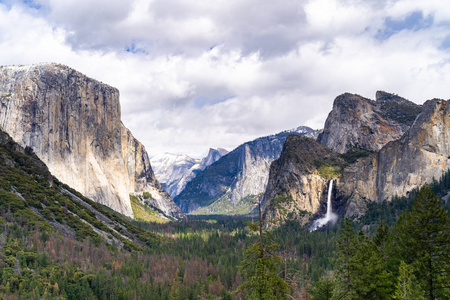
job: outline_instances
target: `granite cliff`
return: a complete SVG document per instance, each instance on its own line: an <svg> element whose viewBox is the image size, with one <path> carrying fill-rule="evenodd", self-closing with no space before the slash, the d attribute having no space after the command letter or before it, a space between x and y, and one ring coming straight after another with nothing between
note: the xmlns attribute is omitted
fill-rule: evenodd
<svg viewBox="0 0 450 300"><path fill-rule="evenodd" d="M308 221L309 216L325 209L323 200L326 196L327 183L330 179L338 176L344 167L345 162L338 153L312 139L294 135L289 135L283 147L280 157L271 164L269 178L266 191L265 191L263 204L264 218L272 220L281 219L295 219L304 221Z"/></svg>
<svg viewBox="0 0 450 300"><path fill-rule="evenodd" d="M393 195L402 196L411 190L435 179L439 179L450 167L450 103L444 100L434 99L424 103L422 110L413 124L400 139L386 144L380 151L362 159L345 169L337 184L337 189L342 197L347 200L346 215L359 215L364 212L367 201L373 201L380 202L384 200L389 201Z"/></svg>
<svg viewBox="0 0 450 300"><path fill-rule="evenodd" d="M327 120L323 133L319 135L318 142L339 153L332 163L324 163L330 167L326 173L321 167L311 168L310 162L317 162L333 155L328 152L321 152L313 140L296 141L294 137L287 140L279 159L272 164L263 206L266 218L270 219L280 217L281 210L293 218L299 219L303 215L324 211L326 181L331 178L335 178L333 204L341 215L356 216L363 214L369 201L381 202L385 200L389 202L394 195L403 196L413 189L442 176L450 167L450 110L448 101L436 99L427 101L421 106L392 94L377 91L377 100L373 101L354 94L345 94L337 97Z"/></svg>
<svg viewBox="0 0 450 300"><path fill-rule="evenodd" d="M253 201L260 194L264 192L268 180L270 163L279 157L284 143L288 135L293 134L304 135L314 137L317 132L307 127L300 127L294 130L282 132L278 134L260 138L250 142L244 143L197 174L195 178L188 183L185 188L174 200L184 212L195 212L205 214L240 214L250 212L253 206Z"/></svg>
<svg viewBox="0 0 450 300"><path fill-rule="evenodd" d="M195 177L197 173L203 170L223 156L227 154L227 150L221 148L215 149L210 148L207 156L202 159L195 159L187 155L167 153L155 156L150 159L152 167L156 176L164 190L166 190L172 197L176 197L185 187L187 183Z"/></svg>
<svg viewBox="0 0 450 300"><path fill-rule="evenodd" d="M0 125L11 137L23 147L29 146L48 167L52 174L65 183L79 191L84 195L127 216L133 216L129 195L147 192L153 195L146 202L170 216L177 216L182 213L167 193L163 191L153 173L147 153L143 145L135 139L129 130L122 124L118 90L88 77L66 66L50 63L27 66L0 66Z"/></svg>
<svg viewBox="0 0 450 300"><path fill-rule="evenodd" d="M376 94L376 101L365 98L358 95L346 93L339 96L335 99L332 110L328 116L323 131L318 138L319 143L323 144L340 153L363 150L373 151L377 151L388 142L395 140L401 137L407 129L411 126L420 110L421 106L407 100L396 95L378 91Z"/></svg>

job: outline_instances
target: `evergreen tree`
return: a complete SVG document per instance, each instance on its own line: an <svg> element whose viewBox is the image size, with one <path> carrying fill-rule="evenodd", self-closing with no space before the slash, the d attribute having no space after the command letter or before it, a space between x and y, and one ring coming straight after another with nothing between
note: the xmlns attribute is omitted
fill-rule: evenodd
<svg viewBox="0 0 450 300"><path fill-rule="evenodd" d="M336 276L337 284L333 295L333 299L356 299L356 293L353 281L355 277L354 257L356 253L356 237L355 232L348 218L346 218L344 222L344 227L340 229L340 233L337 239L337 248L338 254L335 262L336 268Z"/></svg>
<svg viewBox="0 0 450 300"><path fill-rule="evenodd" d="M336 286L336 284L335 279L331 276L325 276L318 280L320 281L315 283L313 288L311 292L312 295L314 300L328 300L332 299L333 292Z"/></svg>
<svg viewBox="0 0 450 300"><path fill-rule="evenodd" d="M281 262L281 258L275 253L279 246L273 240L270 232L264 229L261 211L261 199L258 201L259 219L258 223L247 222L249 229L258 234L258 241L249 246L245 251L244 258L240 265L245 280L238 288L235 292L244 291L248 299L261 299L268 300L287 299L287 295L289 291L289 285L281 278L277 275L278 266Z"/></svg>
<svg viewBox="0 0 450 300"><path fill-rule="evenodd" d="M377 246L379 244L381 249L387 234L386 228L383 224L376 235L376 243L364 235L361 230L357 236L347 218L346 220L337 241L338 255L336 262L337 286L334 293L333 299L388 299L393 291L392 276L386 269L386 264L383 258L383 254Z"/></svg>
<svg viewBox="0 0 450 300"><path fill-rule="evenodd" d="M425 300L424 293L418 284L416 279L413 273L412 267L408 265L403 261L401 261L399 269L399 275L394 296L394 299L399 300L407 300L411 299L418 300Z"/></svg>
<svg viewBox="0 0 450 300"><path fill-rule="evenodd" d="M358 236L355 255L354 259L355 277L353 281L356 293L357 299L388 299L394 288L392 281L394 281L390 273L385 268L386 265L379 250L373 241L369 240L361 231Z"/></svg>
<svg viewBox="0 0 450 300"><path fill-rule="evenodd" d="M377 247L379 252L381 255L384 261L386 261L386 255L387 257L386 248L389 236L389 227L385 221L383 220L378 227L375 236L373 237L373 241Z"/></svg>
<svg viewBox="0 0 450 300"><path fill-rule="evenodd" d="M413 268L414 274L420 284L425 290L427 298L431 300L438 299L448 299L449 295L450 279L450 220L448 212L441 205L441 200L435 195L433 191L428 185L424 185L419 192L414 202L411 212L406 212L402 214L394 228L391 248L390 252L392 257L391 262L398 267L401 260Z"/></svg>

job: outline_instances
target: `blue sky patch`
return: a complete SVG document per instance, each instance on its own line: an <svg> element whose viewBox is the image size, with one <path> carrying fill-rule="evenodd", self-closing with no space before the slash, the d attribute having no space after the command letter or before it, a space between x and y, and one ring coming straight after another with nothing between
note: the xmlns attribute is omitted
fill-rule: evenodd
<svg viewBox="0 0 450 300"><path fill-rule="evenodd" d="M39 10L42 6L40 4L33 0L22 0L23 3L27 6L31 8Z"/></svg>
<svg viewBox="0 0 450 300"><path fill-rule="evenodd" d="M425 17L422 11L414 11L405 17L404 19L398 20L388 17L384 20L385 29L377 32L376 38L380 40L385 40L397 33L404 30L415 31L428 28L434 23L434 18L431 14Z"/></svg>
<svg viewBox="0 0 450 300"><path fill-rule="evenodd" d="M202 96L195 96L197 97L193 97L194 106L197 108L200 108L208 105L212 105L227 101L228 100L233 98L236 96L228 96L219 98L213 98Z"/></svg>
<svg viewBox="0 0 450 300"><path fill-rule="evenodd" d="M447 35L443 40L439 48L445 50L450 49L450 35Z"/></svg>
<svg viewBox="0 0 450 300"><path fill-rule="evenodd" d="M130 44L132 45L126 46L124 50L129 53L136 54L148 54L148 52L143 48L138 47L135 43Z"/></svg>

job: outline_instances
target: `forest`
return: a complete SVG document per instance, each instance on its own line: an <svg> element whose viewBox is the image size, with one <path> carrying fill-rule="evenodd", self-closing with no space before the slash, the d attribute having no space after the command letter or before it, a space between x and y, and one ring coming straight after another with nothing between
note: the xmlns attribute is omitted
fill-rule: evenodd
<svg viewBox="0 0 450 300"><path fill-rule="evenodd" d="M445 173L442 178L409 193L407 197L394 197L391 201L370 204L367 215L351 220L340 217L337 223L312 232L292 220L276 226L261 223L258 215L240 217L224 216L196 216L164 223L136 221L124 217L86 198L58 181L29 149L22 149L6 137L2 138L0 172L0 299L340 299L450 299L450 234L449 201L444 201L450 189L450 172Z"/></svg>

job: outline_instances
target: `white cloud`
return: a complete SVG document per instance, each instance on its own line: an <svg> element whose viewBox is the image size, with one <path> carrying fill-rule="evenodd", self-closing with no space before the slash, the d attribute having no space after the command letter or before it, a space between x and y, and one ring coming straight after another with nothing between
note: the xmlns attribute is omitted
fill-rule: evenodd
<svg viewBox="0 0 450 300"><path fill-rule="evenodd" d="M10 0L0 4L0 50L1 64L26 64L48 61L61 62L120 89L124 122L146 146L151 155L163 152L185 153L196 156L206 154L208 147L223 147L229 150L248 140L301 125L321 127L336 96L344 92L353 92L372 98L378 89L393 92L420 103L434 97L449 98L449 83L450 8L436 0L425 1L405 0L394 1L322 0L299 1L239 0L198 1L194 0L76 1L40 0L26 2ZM390 28L399 22L398 28Z"/></svg>

